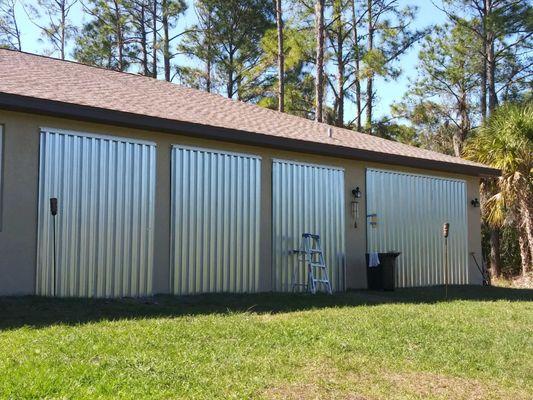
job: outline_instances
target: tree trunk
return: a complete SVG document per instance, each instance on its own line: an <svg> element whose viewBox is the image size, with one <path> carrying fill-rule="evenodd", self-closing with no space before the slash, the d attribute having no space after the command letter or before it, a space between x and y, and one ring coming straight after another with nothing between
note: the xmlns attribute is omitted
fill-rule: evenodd
<svg viewBox="0 0 533 400"><path fill-rule="evenodd" d="M461 158L462 154L463 145L470 130L470 118L468 114L468 102L467 93L463 86L460 93L460 100L458 104L458 109L460 116L460 127L459 131L455 133L453 139L454 151L454 155Z"/></svg>
<svg viewBox="0 0 533 400"><path fill-rule="evenodd" d="M337 94L336 105L335 126L344 127L344 99L345 95L344 91L345 77L345 70L343 50L344 46L344 33L342 15L342 0L334 0L334 17L336 21L336 33L337 39L336 48L337 68Z"/></svg>
<svg viewBox="0 0 533 400"><path fill-rule="evenodd" d="M285 92L284 83L284 59L283 36L283 29L282 6L282 0L276 0L276 22L277 26L278 48L278 111L284 112L284 90Z"/></svg>
<svg viewBox="0 0 533 400"><path fill-rule="evenodd" d="M531 259L530 250L527 241L527 235L525 227L518 227L518 239L521 258L521 273L524 278L531 267Z"/></svg>
<svg viewBox="0 0 533 400"><path fill-rule="evenodd" d="M359 74L360 76L360 59L359 42L357 26L357 17L355 4L355 0L352 0L352 29L354 48L355 70L354 78L355 80L355 89L356 117L356 130L360 132L362 129L362 121L361 123L362 111L361 88Z"/></svg>
<svg viewBox="0 0 533 400"><path fill-rule="evenodd" d="M65 35L66 13L65 1L63 0L60 5L61 11L61 15L60 36L60 56L63 61L65 58L65 42L66 40Z"/></svg>
<svg viewBox="0 0 533 400"><path fill-rule="evenodd" d="M170 63L171 59L170 48L169 25L168 12L169 12L168 7L169 7L168 0L163 0L161 4L162 4L162 16L163 38L163 57L164 65L165 81L171 81L171 67Z"/></svg>
<svg viewBox="0 0 533 400"><path fill-rule="evenodd" d="M523 231L524 235L524 240L527 251L529 258L528 257L529 262L527 266L529 269L532 265L533 259L533 215L531 201L531 192L527 188L527 183L525 188L523 189L518 197L519 201L519 212Z"/></svg>
<svg viewBox="0 0 533 400"><path fill-rule="evenodd" d="M481 84L480 97L480 109L481 113L482 121L485 121L487 116L487 65L485 57L482 61L481 81L480 86Z"/></svg>
<svg viewBox="0 0 533 400"><path fill-rule="evenodd" d="M207 54L206 61L206 69L205 73L206 77L206 91L210 93L212 89L212 13L210 9L207 16L207 20L203 27L204 31L204 43L206 50Z"/></svg>
<svg viewBox="0 0 533 400"><path fill-rule="evenodd" d="M211 78L211 61L210 57L208 57L206 63L206 90L209 94L211 91L211 85L212 87Z"/></svg>
<svg viewBox="0 0 533 400"><path fill-rule="evenodd" d="M117 38L118 64L118 71L124 71L125 67L123 55L124 45L123 31L122 29L121 16L120 7L117 1L115 0L114 4L115 18L115 26Z"/></svg>
<svg viewBox="0 0 533 400"><path fill-rule="evenodd" d="M482 30L483 28L482 36L483 34L482 43L482 54L480 80L481 80L480 84L481 88L480 93L480 109L482 121L485 121L487 114L487 57L486 53L487 45L487 22L485 16L482 20Z"/></svg>
<svg viewBox="0 0 533 400"><path fill-rule="evenodd" d="M489 24L493 8L492 0L484 0L483 21L485 29L484 37L485 51L487 71L486 73L488 90L489 106L489 116L495 109L498 103L496 89L496 83L495 79L496 65L494 49L495 33L489 28Z"/></svg>
<svg viewBox="0 0 533 400"><path fill-rule="evenodd" d="M488 118L490 116L497 106L497 99L495 85L495 70L496 66L494 58L494 36L492 32L489 28L488 20L492 12L492 0L484 0L483 21L485 30L484 33L484 51L485 55L484 64L486 64L485 75L487 82L484 90L482 87L482 92L485 91L485 100L487 88L489 101L488 108ZM493 270L497 277L501 274L501 264L500 233L499 229L493 228L490 233L491 259L491 265L494 265Z"/></svg>
<svg viewBox="0 0 533 400"><path fill-rule="evenodd" d="M158 0L153 0L152 17L152 76L153 78L157 78L158 74L158 37L157 39L158 31L158 22L157 24L158 16Z"/></svg>
<svg viewBox="0 0 533 400"><path fill-rule="evenodd" d="M323 83L324 79L324 6L325 0L317 0L315 7L315 19L316 41L316 66L315 95L315 121L319 122L323 122L323 107L324 87Z"/></svg>
<svg viewBox="0 0 533 400"><path fill-rule="evenodd" d="M17 47L18 51L22 51L21 31L20 31L15 11L15 7L16 3L12 1L12 7L10 7L8 11L13 22L14 28L14 33L17 43Z"/></svg>
<svg viewBox="0 0 533 400"><path fill-rule="evenodd" d="M491 247L490 258L490 263L493 276L498 277L501 275L500 239L500 228L492 228L490 232L490 243Z"/></svg>
<svg viewBox="0 0 533 400"><path fill-rule="evenodd" d="M487 82L488 88L489 106L489 110L491 114L497 108L498 102L496 90L496 86L495 75L496 65L494 51L494 38L490 39L488 44L487 63Z"/></svg>
<svg viewBox="0 0 533 400"><path fill-rule="evenodd" d="M373 100L373 73L371 70L367 79L366 98L367 96L366 105L366 128L368 133L372 134L372 122ZM374 29L373 20L373 15L372 10L373 0L367 0L367 7L368 29L367 48L369 52L373 50Z"/></svg>
<svg viewBox="0 0 533 400"><path fill-rule="evenodd" d="M150 76L150 71L148 63L148 47L147 42L146 19L146 6L143 0L140 5L140 21L139 19L141 39L142 64L143 74L146 76Z"/></svg>
<svg viewBox="0 0 533 400"><path fill-rule="evenodd" d="M454 153L455 157L461 157L462 151L462 140L461 138L462 134L460 130L454 133L453 138L453 143Z"/></svg>
<svg viewBox="0 0 533 400"><path fill-rule="evenodd" d="M229 98L233 98L234 92L234 87L235 83L234 78L234 67L233 63L234 55L234 49L231 49L228 54L229 62L229 67L227 72L228 78L227 85L226 83L227 91L227 97Z"/></svg>

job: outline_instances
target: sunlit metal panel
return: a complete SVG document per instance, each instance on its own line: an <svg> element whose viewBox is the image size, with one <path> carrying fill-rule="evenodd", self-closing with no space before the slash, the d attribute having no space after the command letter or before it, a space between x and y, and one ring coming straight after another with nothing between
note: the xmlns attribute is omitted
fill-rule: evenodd
<svg viewBox="0 0 533 400"><path fill-rule="evenodd" d="M155 195L156 147L154 143L114 137L42 128L40 138L39 203L36 293L43 295L94 297L146 296L152 293L154 203ZM56 265L54 266L53 218L50 212L50 198L58 198L58 213L56 217ZM54 279L56 290L54 295Z"/></svg>
<svg viewBox="0 0 533 400"><path fill-rule="evenodd" d="M344 190L344 170L338 168L321 165L307 164L283 160L274 160L272 174L272 230L273 272L274 290L279 291L292 291L292 272L297 263L297 256L292 254L292 250L299 248L302 233L314 233L320 235L323 249L333 291L341 291L345 289L345 213ZM305 282L305 268L299 268L299 282Z"/></svg>
<svg viewBox="0 0 533 400"><path fill-rule="evenodd" d="M259 290L259 264L261 161L260 157L200 148L173 146L172 153L171 247L171 274L172 292L179 295L213 292L255 292Z"/></svg>
<svg viewBox="0 0 533 400"><path fill-rule="evenodd" d="M367 251L372 252L398 251L402 253L397 261L396 286L401 287L439 285L444 283L444 242L442 234L442 227L445 222L450 222L450 233L448 241L449 257L449 283L458 284L465 284L469 283L468 270L467 211L466 182L462 180L375 169L366 169L367 214L377 214L377 224L372 225L369 217L367 225Z"/></svg>

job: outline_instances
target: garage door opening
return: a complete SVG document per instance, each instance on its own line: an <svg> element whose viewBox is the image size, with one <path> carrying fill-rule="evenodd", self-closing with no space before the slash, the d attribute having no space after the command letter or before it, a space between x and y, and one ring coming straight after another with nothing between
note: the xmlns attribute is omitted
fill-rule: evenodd
<svg viewBox="0 0 533 400"><path fill-rule="evenodd" d="M171 292L180 295L213 292L257 292L259 288L259 275L260 171L261 161L260 157L205 149L174 146L172 150L171 251Z"/></svg>
<svg viewBox="0 0 533 400"><path fill-rule="evenodd" d="M39 195L36 293L40 295L84 297L106 297L144 296L152 294L153 247L156 147L154 143L128 139L43 128L40 137ZM58 212L56 218L56 239L54 244L54 226L50 208L50 198L57 198Z"/></svg>
<svg viewBox="0 0 533 400"><path fill-rule="evenodd" d="M461 180L375 169L367 169L366 176L367 198L367 214L376 216L367 219L367 252L379 252L398 251L402 253L397 260L396 287L428 286L444 284L444 262L442 228L445 222L450 222L449 247L449 284L468 284L467 204L466 187L465 181Z"/></svg>
<svg viewBox="0 0 533 400"><path fill-rule="evenodd" d="M281 160L273 160L272 205L272 229L273 275L274 291L292 291L292 273L299 260L292 250L299 248L301 239L303 233L319 234L331 285L333 291L343 291L345 287L345 214L344 191L344 170L340 168ZM306 282L305 270L300 267L297 282Z"/></svg>

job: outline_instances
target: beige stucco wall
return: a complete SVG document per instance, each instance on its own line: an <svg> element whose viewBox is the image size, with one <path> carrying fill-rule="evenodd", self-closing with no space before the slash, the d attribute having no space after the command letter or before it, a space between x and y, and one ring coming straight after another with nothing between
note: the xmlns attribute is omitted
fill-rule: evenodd
<svg viewBox="0 0 533 400"><path fill-rule="evenodd" d="M0 123L5 125L4 140L3 212L3 222L0 233L0 295L23 294L33 294L35 289L39 140L39 127L50 127L149 140L157 142L157 168L154 273L154 293L169 293L170 217L170 147L174 144L179 144L255 154L262 157L261 244L261 291L271 290L271 252L271 159L278 158L337 166L345 168L346 238L347 288L364 288L366 284L365 259L366 239L365 208L365 168L370 167L465 179L467 183L468 200L478 196L478 178L411 168L402 168L395 166L292 152L200 139L178 135L145 131L36 115L4 111L0 111ZM481 253L480 223L479 208L468 207L469 252ZM350 214L351 190L358 185L364 193L361 199L359 227L354 229ZM470 282L481 283L481 277L470 259Z"/></svg>

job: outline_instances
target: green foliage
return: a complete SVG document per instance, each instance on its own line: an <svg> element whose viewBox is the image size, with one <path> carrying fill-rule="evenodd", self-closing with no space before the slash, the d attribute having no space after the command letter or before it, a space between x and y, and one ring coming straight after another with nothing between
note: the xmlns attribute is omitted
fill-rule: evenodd
<svg viewBox="0 0 533 400"><path fill-rule="evenodd" d="M314 114L311 110L314 102L314 76L309 73L293 73L286 76L285 91L285 112L295 115L310 119L314 119ZM276 83L274 80L265 88L262 95L257 105L272 109L277 109L278 101L275 89Z"/></svg>
<svg viewBox="0 0 533 400"><path fill-rule="evenodd" d="M158 296L151 300L92 300L21 298L0 300L0 377L0 394L7 399L64 398L88 399L111 398L134 399L227 399L318 398L347 399L356 396L367 399L464 399L479 396L492 399L527 399L533 388L531 366L533 314L531 310L531 291L484 287L451 287L449 301L444 301L444 288L409 289L388 293L351 292L332 296L288 294L236 295L211 295L183 298Z"/></svg>
<svg viewBox="0 0 533 400"><path fill-rule="evenodd" d="M479 76L480 64L479 59L473 56L479 51L479 43L469 30L460 26L452 27L446 25L436 27L433 32L423 40L419 54L419 63L417 67L418 76L411 84L402 101L392 106L393 115L400 116L408 119L421 134L427 137L433 136L441 143L440 150L446 153L453 154L460 156L462 145L470 132L473 123L478 120L476 112L479 93Z"/></svg>
<svg viewBox="0 0 533 400"><path fill-rule="evenodd" d="M366 8L369 4L372 11L372 19L368 22L372 30L374 38L373 48L366 51L362 58L364 64L362 72L362 76L367 77L378 75L388 79L393 79L399 76L402 70L397 67L398 58L403 54L415 43L427 33L427 30L413 30L412 26L417 10L417 6L407 5L402 7L397 0L389 1L385 2L377 0L360 2L358 6L368 12ZM365 29L364 24L361 28Z"/></svg>
<svg viewBox="0 0 533 400"><path fill-rule="evenodd" d="M481 128L469 142L465 150L465 157L501 169L502 175L498 182L498 191L484 205L489 223L498 226L504 225L507 212L517 212L519 199L523 197L530 205L533 198L533 103L529 102L523 104L509 103L501 106Z"/></svg>
<svg viewBox="0 0 533 400"><path fill-rule="evenodd" d="M286 23L283 31L285 71L289 71L301 68L302 64L309 61L313 57L314 43L313 38L309 30L301 30ZM262 56L260 66L261 69L265 69L273 68L277 62L277 32L275 27L266 31L261 41Z"/></svg>
<svg viewBox="0 0 533 400"><path fill-rule="evenodd" d="M199 68L184 66L176 66L176 74L181 84L195 89L203 90L205 87L205 71Z"/></svg>
<svg viewBox="0 0 533 400"><path fill-rule="evenodd" d="M86 7L87 12L91 15L91 19L84 24L80 34L76 40L76 46L74 52L74 58L81 62L89 64L122 71L127 70L132 61L135 49L132 42L129 38L132 29L131 22L131 15L128 11L128 0L87 0Z"/></svg>
<svg viewBox="0 0 533 400"><path fill-rule="evenodd" d="M500 247L500 252L502 268L501 272L504 277L511 277L519 275L521 270L521 263L520 252L518 244L518 232L515 226L512 225L508 225L501 228ZM490 228L487 226L482 226L482 240L483 254L490 254Z"/></svg>
<svg viewBox="0 0 533 400"><path fill-rule="evenodd" d="M488 48L471 53L470 57L489 62L493 57L495 79L494 86L495 97L501 101L516 100L520 91L531 90L531 77L533 65L533 55L531 51L533 44L533 4L529 1L503 0L498 1L470 0L443 0L443 10L454 25L459 26L469 31L480 41L486 40Z"/></svg>
<svg viewBox="0 0 533 400"><path fill-rule="evenodd" d="M303 30L295 28L290 22L285 25L284 31L285 91L285 112L311 119L315 116L312 112L314 105L314 77L307 64L313 59L314 44L313 37L307 29ZM265 77L258 89L256 98L259 105L276 110L278 104L277 93L277 33L275 29L268 29L261 42L262 55L254 70L255 74L263 73Z"/></svg>
<svg viewBox="0 0 533 400"><path fill-rule="evenodd" d="M180 48L183 52L205 64L209 61L213 63L214 71L218 76L218 81L225 83L223 89L228 97L233 98L236 94L239 99L246 100L253 96L253 90L261 76L256 75L254 68L261 56L261 40L266 31L274 26L274 8L271 0L198 0L195 5L200 18L199 23L186 33Z"/></svg>
<svg viewBox="0 0 533 400"><path fill-rule="evenodd" d="M396 141L418 147L422 145L421 139L418 135L417 130L411 126L394 123L390 121L386 120L380 120L375 124L374 131L375 135L386 139Z"/></svg>
<svg viewBox="0 0 533 400"><path fill-rule="evenodd" d="M529 102L524 104L509 103L500 107L472 140L465 154L470 158L502 170L503 174L510 176L518 172L522 174L530 174L533 167L533 116L533 103Z"/></svg>
<svg viewBox="0 0 533 400"><path fill-rule="evenodd" d="M176 27L178 21L178 17L186 11L187 7L185 0L159 0L160 8L160 18L168 20L170 30ZM149 1L155 1L151 0Z"/></svg>

